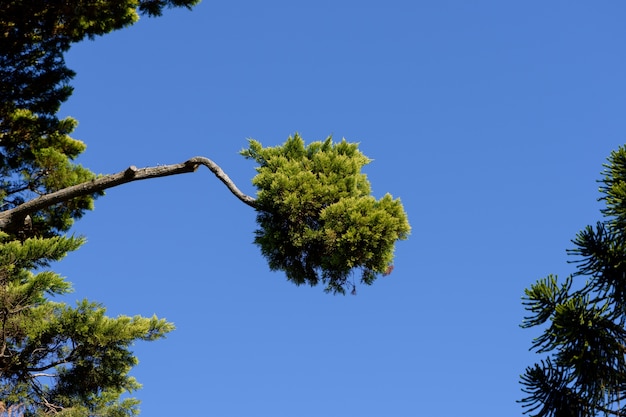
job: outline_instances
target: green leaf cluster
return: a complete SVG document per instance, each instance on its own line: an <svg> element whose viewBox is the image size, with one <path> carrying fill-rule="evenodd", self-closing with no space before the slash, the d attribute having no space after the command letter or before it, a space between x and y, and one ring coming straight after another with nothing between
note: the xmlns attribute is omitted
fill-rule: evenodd
<svg viewBox="0 0 626 417"><path fill-rule="evenodd" d="M93 415L114 416L135 415L137 400L119 398L122 394L136 390L141 386L128 373L138 361L129 349L136 340L157 340L173 329L173 325L162 319L120 316L116 318L107 317L101 305L83 300L75 307L49 300L50 296L68 293L71 289L70 285L63 277L46 269L50 262L60 260L68 251L75 250L83 243L82 239L69 237L33 238L21 242L9 239L4 233L0 247L0 359L0 398L4 407L21 407L25 415L40 415L62 412L72 415L89 416Z"/></svg>
<svg viewBox="0 0 626 417"><path fill-rule="evenodd" d="M623 415L626 381L626 221L626 147L621 147L608 158L600 188L606 206L602 211L605 220L581 230L573 240L575 248L568 251L575 259L577 270L560 285L556 276L551 275L539 281L526 290L524 300L525 307L530 314L524 320L522 327L543 326L543 332L534 341L531 349L548 354L547 358L527 369L521 380L527 395L521 402L527 409L526 413L540 417L611 415ZM584 282L574 285L581 278Z"/></svg>
<svg viewBox="0 0 626 417"><path fill-rule="evenodd" d="M279 147L264 147L255 140L249 140L249 148L242 151L241 155L258 162L257 173L252 182L257 188L257 221L259 228L256 232L255 243L259 246L271 269L284 271L288 279L298 285L307 283L312 286L323 283L327 292L344 293L350 286L354 291L354 282L350 280L353 273L359 270L361 282L368 285L373 283L377 275L385 272L393 260L395 242L408 236L410 228L406 214L399 199L394 199L388 194L378 200L371 196L370 182L360 169L371 161L358 150L358 144L342 141L334 144L332 137L306 145L300 135L296 134Z"/></svg>

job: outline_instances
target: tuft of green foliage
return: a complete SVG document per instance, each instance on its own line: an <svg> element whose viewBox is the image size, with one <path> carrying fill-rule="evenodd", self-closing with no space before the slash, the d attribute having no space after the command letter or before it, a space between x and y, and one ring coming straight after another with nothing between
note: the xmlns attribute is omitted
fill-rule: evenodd
<svg viewBox="0 0 626 417"><path fill-rule="evenodd" d="M522 323L523 328L543 326L543 332L533 341L532 350L550 355L525 371L520 380L527 395L521 402L530 416L543 417L614 415L624 415L626 376L626 147L622 146L608 158L600 188L606 206L602 211L604 220L579 232L573 241L575 248L567 252L576 257L577 271L560 284L557 277L552 275L540 280L525 291L524 304L529 314ZM576 279L584 280L577 286L573 285Z"/></svg>
<svg viewBox="0 0 626 417"><path fill-rule="evenodd" d="M321 282L326 285L325 291L345 294L346 288L356 289L351 277L355 271L360 271L361 282L370 286L379 274L386 273L393 260L395 241L407 238L410 231L407 216L399 199L394 199L388 194L378 200L371 196L370 182L360 169L371 161L358 150L358 144L343 140L335 144L331 137L305 146L303 139L296 133L281 146L264 148L258 141L250 140L248 149L242 150L240 154L259 163L253 183L257 188L257 220L259 228L256 232L255 242L267 259L271 269L284 271L288 279L297 285L308 283L313 287Z"/></svg>
<svg viewBox="0 0 626 417"><path fill-rule="evenodd" d="M19 408L24 415L75 415L128 416L136 414L138 401L130 399L119 400L122 394L141 387L128 373L138 361L129 349L136 340L157 340L173 329L173 325L162 319L120 316L116 318L107 317L101 305L83 300L74 307L48 300L50 296L65 294L71 291L71 286L64 278L46 269L51 262L61 260L68 251L75 250L83 243L83 239L69 237L29 238L22 242L9 239L8 234L1 234L0 239L0 370L0 396L2 407Z"/></svg>

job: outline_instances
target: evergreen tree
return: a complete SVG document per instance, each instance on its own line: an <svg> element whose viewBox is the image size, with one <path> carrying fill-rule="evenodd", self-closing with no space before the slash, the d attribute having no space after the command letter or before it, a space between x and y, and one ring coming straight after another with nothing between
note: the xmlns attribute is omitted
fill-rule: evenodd
<svg viewBox="0 0 626 417"><path fill-rule="evenodd" d="M254 140L242 154L258 163L258 174L253 181L259 191L257 200L241 192L216 163L202 156L177 164L143 168L130 167L118 173L98 176L74 162L86 145L70 137L77 121L56 116L60 106L73 92L69 83L75 74L65 66L64 56L71 44L134 24L140 15L159 16L166 7L191 7L199 0L174 0L34 1L10 0L0 2L0 332L0 416L128 416L138 414L138 401L123 395L140 387L128 374L136 360L129 347L137 340L158 340L174 328L172 324L155 317L106 317L104 306L84 300L74 307L54 301L54 297L71 291L71 285L48 267L82 244L82 239L64 235L106 189L134 181L193 172L202 164L218 177L238 199L256 210L259 227L255 240L272 269L283 270L293 283L325 284L327 292L344 293L347 288L355 292L355 273L366 285L390 271L395 241L407 238L410 228L402 204L388 195L379 200L371 196L369 182L359 170L370 161L354 145L344 141L334 144L331 138L308 145L296 134L281 146L264 148Z"/></svg>
<svg viewBox="0 0 626 417"><path fill-rule="evenodd" d="M135 391L140 386L128 373L137 360L129 348L136 340L156 340L173 329L173 325L155 317L106 317L103 306L84 300L74 307L53 301L51 297L69 292L72 286L64 279L48 269L50 262L59 260L82 244L82 239L63 236L74 220L92 207L94 197L102 193L98 190L65 200L52 201L33 210L19 210L38 196L44 196L96 178L94 174L72 161L85 149L85 145L69 136L77 124L70 118L59 120L56 114L61 104L72 92L69 82L74 73L66 67L63 56L72 43L127 26L136 21L140 13L157 16L166 6L192 6L197 1L44 1L9 1L0 2L0 210L5 217L0 238L0 415L19 416L54 415L67 416L124 416L136 414L138 402L131 398L121 399L122 393Z"/></svg>
<svg viewBox="0 0 626 417"><path fill-rule="evenodd" d="M575 248L567 252L576 257L577 271L562 282L552 275L540 280L525 291L524 304L530 315L524 319L522 327L544 326L543 333L533 341L532 349L549 356L527 369L521 380L527 395L521 402L530 415L540 417L560 417L621 416L626 415L626 250L626 146L611 153L605 168L600 189L605 206L602 212L604 219L593 226L588 226L578 233L573 241Z"/></svg>
<svg viewBox="0 0 626 417"><path fill-rule="evenodd" d="M52 301L48 297L70 292L70 284L63 278L45 268L53 261L61 259L67 252L78 248L83 240L69 237L29 238L22 242L9 239L8 235L2 234L0 245L0 329L2 336L0 348L0 396L2 407L19 407L25 416L50 414L61 415L117 416L132 415L136 410L137 401L133 399L119 400L121 393L135 391L140 386L128 373L137 362L129 348L136 340L156 340L173 329L173 325L155 317L150 318L121 316L116 318L106 317L103 306L83 300L75 307Z"/></svg>

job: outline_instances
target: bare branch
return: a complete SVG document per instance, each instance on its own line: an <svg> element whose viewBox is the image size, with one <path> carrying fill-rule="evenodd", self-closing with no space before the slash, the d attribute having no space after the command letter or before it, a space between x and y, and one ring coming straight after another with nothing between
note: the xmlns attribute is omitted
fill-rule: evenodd
<svg viewBox="0 0 626 417"><path fill-rule="evenodd" d="M218 165L208 158L202 157L194 157L184 163L187 164L197 164L206 166L219 179L220 179L235 196L244 203L254 208L257 208L256 201L254 198L242 193L228 176ZM197 169L197 165L195 165L194 170Z"/></svg>
<svg viewBox="0 0 626 417"><path fill-rule="evenodd" d="M56 377L59 375L48 373L34 373L29 375L32 378L49 377L48 378Z"/></svg>
<svg viewBox="0 0 626 417"><path fill-rule="evenodd" d="M100 177L90 181L62 189L58 191L35 198L12 209L0 213L0 230L16 230L23 226L26 216L51 206L71 200L75 198L90 195L124 184L136 181L194 172L201 165L205 166L215 174L239 200L256 209L255 199L241 192L221 168L210 159L203 157L194 157L182 163L152 167L140 168L132 166L121 172Z"/></svg>

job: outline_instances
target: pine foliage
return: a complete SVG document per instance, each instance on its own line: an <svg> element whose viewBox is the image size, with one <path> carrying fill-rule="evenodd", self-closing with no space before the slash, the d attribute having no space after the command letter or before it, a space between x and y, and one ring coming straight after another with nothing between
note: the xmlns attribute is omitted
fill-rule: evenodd
<svg viewBox="0 0 626 417"><path fill-rule="evenodd" d="M140 386L128 373L137 362L129 348L136 340L156 340L172 330L173 326L162 319L122 316L115 318L106 317L103 306L83 300L74 307L51 301L49 297L69 293L71 286L63 277L46 269L52 261L60 260L69 251L77 249L82 243L82 239L68 237L34 238L21 242L9 239L4 233L0 247L0 371L0 398L4 407L20 407L24 415L39 415L71 411L75 415L125 416L135 414L137 401L133 400L118 401L122 393L135 391ZM84 414L75 414L78 410L83 410Z"/></svg>
<svg viewBox="0 0 626 417"><path fill-rule="evenodd" d="M282 146L264 148L258 141L250 140L248 149L241 151L242 155L257 162L259 166L252 183L257 187L258 226L255 241L268 261L271 270L284 270L288 279L298 285L324 283L326 292L345 293L347 288L356 289L351 277L355 271L359 271L361 282L370 286L378 275L386 272L393 260L395 242L408 236L410 229L406 214L399 199L394 199L388 194L378 200L371 196L370 182L360 169L371 161L358 150L358 145L344 140L335 144L331 137L305 146L303 139L297 134L288 139Z"/></svg>
<svg viewBox="0 0 626 417"><path fill-rule="evenodd" d="M556 276L549 276L537 282L525 291L524 304L530 315L524 319L522 327L543 326L543 332L534 341L532 348L538 352L549 354L547 358L527 369L521 380L527 395L521 402L530 416L545 417L613 415L618 416L626 415L626 270L626 147L621 147L608 158L600 188L606 206L602 211L604 220L579 232L573 241L575 248L567 252L576 257L577 271L560 285ZM583 280L575 290L574 281Z"/></svg>
<svg viewBox="0 0 626 417"><path fill-rule="evenodd" d="M0 415L17 416L56 415L70 417L102 416L119 417L138 414L137 400L123 396L141 387L128 373L137 361L130 348L135 341L159 339L174 328L172 324L155 317L107 317L102 305L84 300L73 307L53 299L72 290L69 282L49 269L50 263L59 260L83 243L82 239L64 236L74 221L93 205L93 200L101 192L53 205L32 214L15 228L0 232ZM7 211L37 197L92 180L96 175L73 161L86 149L84 143L70 137L78 122L71 118L58 119L57 114L61 104L72 94L70 82L75 73L65 65L64 55L73 43L107 33L133 24L141 14L160 15L164 8L197 4L198 0L44 1L7 0L0 2L0 211Z"/></svg>
<svg viewBox="0 0 626 417"><path fill-rule="evenodd" d="M164 175L162 170L129 168L119 174L99 177L74 161L85 149L85 143L70 137L78 122L71 118L58 119L56 112L73 91L69 83L75 73L65 66L64 55L73 43L134 24L141 14L158 17L168 7L192 7L199 0L170 0L34 1L12 0L0 2L0 210L8 220L0 233L0 416L123 417L138 414L138 401L127 396L141 386L128 374L137 361L131 349L134 342L158 340L174 328L172 324L156 317L107 317L104 306L84 299L73 307L54 298L71 292L71 283L48 268L81 245L84 240L66 235L74 220L81 217L105 188L85 187L114 179L154 178ZM378 274L390 273L395 241L407 238L410 228L401 202L387 195L378 200L370 195L370 184L360 169L370 161L352 143L333 143L332 138L306 146L297 134L280 147L264 148L254 140L242 154L260 164L254 182L259 191L258 200L242 194L216 164L206 158L198 157L168 168L167 175L192 171L204 164L244 202L257 209L259 226L255 240L273 269L285 271L289 279L297 284L324 282L327 291L343 293L355 283L350 281L354 271L360 271L362 283L371 284ZM77 189L88 190L57 200L50 199ZM44 204L28 205L34 200Z"/></svg>
<svg viewBox="0 0 626 417"><path fill-rule="evenodd" d="M94 174L72 161L86 148L83 143L70 137L78 122L71 118L58 119L56 113L73 91L69 84L75 73L65 65L64 55L73 44L87 38L93 38L131 25L139 19L140 14L159 16L166 7L191 7L200 0L108 0L95 2L86 0L66 1L39 1L8 0L0 2L0 190L1 210L9 210L35 197L92 179ZM21 230L22 236L51 236L68 230L74 219L81 217L84 211L92 208L93 200L99 193L48 208L32 216L30 230Z"/></svg>

